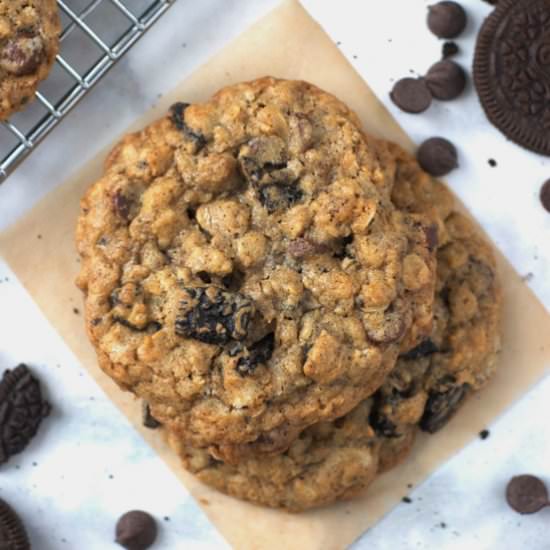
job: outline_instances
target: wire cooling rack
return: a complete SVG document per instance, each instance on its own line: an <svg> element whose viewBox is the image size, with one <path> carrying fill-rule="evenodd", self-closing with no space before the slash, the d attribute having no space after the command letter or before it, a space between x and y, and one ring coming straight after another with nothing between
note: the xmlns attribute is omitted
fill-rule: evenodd
<svg viewBox="0 0 550 550"><path fill-rule="evenodd" d="M25 110L12 116L9 121L0 123L0 184L21 163L44 138L126 52L169 8L177 0L58 0L62 25L60 40L60 51L50 74L36 93L36 100L27 106Z"/></svg>

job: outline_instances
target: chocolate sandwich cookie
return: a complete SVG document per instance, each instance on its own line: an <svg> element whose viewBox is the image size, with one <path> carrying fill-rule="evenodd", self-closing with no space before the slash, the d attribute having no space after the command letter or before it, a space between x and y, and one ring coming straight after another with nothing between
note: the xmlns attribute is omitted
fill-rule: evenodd
<svg viewBox="0 0 550 550"><path fill-rule="evenodd" d="M10 457L18 453L22 452L36 434L42 421L50 412L51 408L48 402L43 398L39 382L31 373L26 365L21 364L13 370L7 369L3 374L0 384L0 465L8 461Z"/></svg>
<svg viewBox="0 0 550 550"><path fill-rule="evenodd" d="M495 9L485 21L478 35L474 63L474 82L483 108L488 118L505 136L523 147L544 155L550 155L550 108L547 101L550 88L547 79L550 63L550 5L547 0L500 0Z"/></svg>
<svg viewBox="0 0 550 550"><path fill-rule="evenodd" d="M0 548L7 550L30 550L31 546L24 526L21 520L12 507L4 500L0 498Z"/></svg>

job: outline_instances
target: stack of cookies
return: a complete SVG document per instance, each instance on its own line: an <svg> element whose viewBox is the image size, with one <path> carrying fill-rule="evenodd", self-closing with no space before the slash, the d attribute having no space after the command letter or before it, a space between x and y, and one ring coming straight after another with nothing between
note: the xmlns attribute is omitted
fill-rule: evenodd
<svg viewBox="0 0 550 550"><path fill-rule="evenodd" d="M417 162L399 147L366 136L356 115L334 97L307 83L265 78L225 88L203 104L176 103L164 118L123 139L108 156L103 177L92 185L82 200L76 238L82 265L78 283L85 296L87 329L102 368L122 388L143 399L181 457L184 466L205 483L231 495L264 505L298 511L361 494L378 475L406 459L419 429L431 433L443 428L464 401L491 378L499 345L498 328L500 297L492 252L471 222L458 212L447 189L419 169Z"/></svg>

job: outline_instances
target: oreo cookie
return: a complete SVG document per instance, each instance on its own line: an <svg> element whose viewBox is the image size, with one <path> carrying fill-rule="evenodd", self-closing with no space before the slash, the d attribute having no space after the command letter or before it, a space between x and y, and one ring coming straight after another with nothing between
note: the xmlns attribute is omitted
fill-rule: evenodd
<svg viewBox="0 0 550 550"><path fill-rule="evenodd" d="M48 402L43 399L39 382L31 373L26 365L21 364L13 370L7 369L4 373L0 382L0 465L8 461L10 457L18 453L22 452L37 432L42 421L50 412L51 408Z"/></svg>
<svg viewBox="0 0 550 550"><path fill-rule="evenodd" d="M9 504L0 498L0 548L10 550L30 550L31 546L24 526L20 518Z"/></svg>
<svg viewBox="0 0 550 550"><path fill-rule="evenodd" d="M474 62L474 82L483 108L488 118L505 136L519 145L535 152L550 156L550 105L547 100L550 93L550 85L548 79L550 68L550 3L546 0L499 0L496 8L485 21L478 36Z"/></svg>

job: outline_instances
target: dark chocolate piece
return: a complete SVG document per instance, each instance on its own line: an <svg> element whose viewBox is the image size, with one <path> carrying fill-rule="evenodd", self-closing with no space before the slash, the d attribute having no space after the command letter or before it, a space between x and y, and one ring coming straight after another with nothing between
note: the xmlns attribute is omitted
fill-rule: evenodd
<svg viewBox="0 0 550 550"><path fill-rule="evenodd" d="M30 550L31 546L24 526L21 520L12 507L5 501L0 498L0 549L5 550Z"/></svg>
<svg viewBox="0 0 550 550"><path fill-rule="evenodd" d="M544 208L549 212L550 212L550 180L547 180L542 186L540 192L540 200Z"/></svg>
<svg viewBox="0 0 550 550"><path fill-rule="evenodd" d="M235 292L229 292L215 286L210 285L205 287L184 287L185 297L181 303L180 313L175 323L175 331L178 335L195 339L208 344L226 344L233 340L243 340L247 335L248 326L254 310L252 302L242 294Z"/></svg>
<svg viewBox="0 0 550 550"><path fill-rule="evenodd" d="M172 122L176 127L179 130L190 140L195 144L195 152L200 151L207 143L206 138L200 133L189 127L185 121L185 110L191 105L183 102L178 102L170 107L170 118Z"/></svg>
<svg viewBox="0 0 550 550"><path fill-rule="evenodd" d="M550 64L550 32L548 3L541 0L500 0L496 8L485 21L478 35L474 60L474 82L483 108L489 121L508 138L521 146L541 154L550 156L550 106L547 99L549 94L548 75Z"/></svg>
<svg viewBox="0 0 550 550"><path fill-rule="evenodd" d="M424 80L407 77L396 82L390 94L392 101L402 110L408 113L417 114L427 110L431 104L432 96Z"/></svg>
<svg viewBox="0 0 550 550"><path fill-rule="evenodd" d="M426 242L430 251L432 251L436 249L439 243L438 231L438 227L435 223L423 228L426 236Z"/></svg>
<svg viewBox="0 0 550 550"><path fill-rule="evenodd" d="M258 365L267 363L273 354L275 343L274 333L269 333L258 341L248 347L244 347L241 351L241 355L238 360L236 368L237 372L243 377L251 374L254 372Z"/></svg>
<svg viewBox="0 0 550 550"><path fill-rule="evenodd" d="M459 48L457 44L452 41L448 41L443 44L442 49L442 58L445 59L452 57L458 54L459 52Z"/></svg>
<svg viewBox="0 0 550 550"><path fill-rule="evenodd" d="M456 149L452 143L445 139L440 137L435 137L429 139L422 143L417 152L417 159L421 167L430 174L437 177L444 176L458 166L457 155Z"/></svg>
<svg viewBox="0 0 550 550"><path fill-rule="evenodd" d="M4 372L0 385L0 464L7 462L12 455L22 452L36 434L42 421L50 412L51 408L48 402L43 398L38 380L33 376L26 365L21 364L12 370L8 369Z"/></svg>
<svg viewBox="0 0 550 550"><path fill-rule="evenodd" d="M467 23L467 16L465 11L461 5L456 2L450 1L443 1L428 7L427 25L431 32L440 38L444 38L449 39L454 38L461 34L465 28Z"/></svg>
<svg viewBox="0 0 550 550"><path fill-rule="evenodd" d="M453 61L449 60L444 60L434 64L429 70L425 78L426 83L434 98L445 101L454 99L462 94L466 86L466 74L462 67Z"/></svg>
<svg viewBox="0 0 550 550"><path fill-rule="evenodd" d="M434 392L429 394L424 413L419 424L421 430L430 433L434 433L441 429L454 415L460 407L464 400L467 394L469 386L464 384L459 386L455 386L444 392Z"/></svg>
<svg viewBox="0 0 550 550"><path fill-rule="evenodd" d="M45 56L44 44L43 40L39 34L33 34L29 32L23 32L5 42L0 51L0 67L9 73L19 76L29 75L33 73L37 70Z"/></svg>
<svg viewBox="0 0 550 550"><path fill-rule="evenodd" d="M407 360L414 360L431 355L439 351L437 347L430 339L426 339L417 346L411 350L402 355L401 354L401 358Z"/></svg>
<svg viewBox="0 0 550 550"><path fill-rule="evenodd" d="M127 550L145 550L153 544L157 535L157 526L155 520L151 515L143 511L136 510L128 512L121 516L116 525L116 542Z"/></svg>
<svg viewBox="0 0 550 550"><path fill-rule="evenodd" d="M528 474L513 477L509 482L506 488L506 499L510 507L520 514L531 514L537 512L549 504L548 499L548 493L544 482L537 477Z"/></svg>
<svg viewBox="0 0 550 550"><path fill-rule="evenodd" d="M142 422L144 427L151 429L155 429L159 428L162 424L152 416L149 404L143 401L142 408Z"/></svg>
<svg viewBox="0 0 550 550"><path fill-rule="evenodd" d="M489 437L490 433L489 430L485 429L479 433L479 435L480 439L485 440Z"/></svg>

